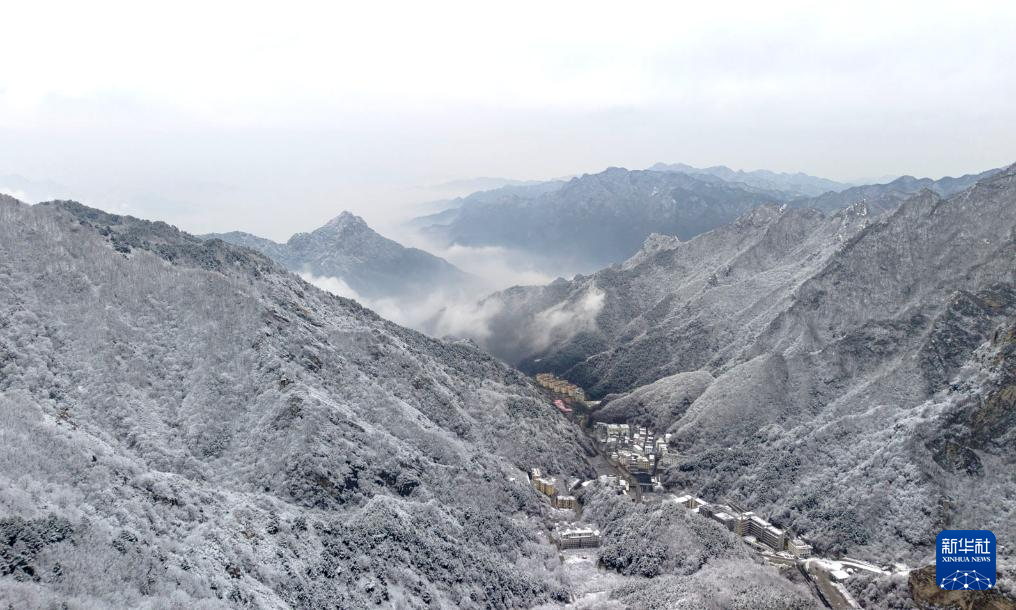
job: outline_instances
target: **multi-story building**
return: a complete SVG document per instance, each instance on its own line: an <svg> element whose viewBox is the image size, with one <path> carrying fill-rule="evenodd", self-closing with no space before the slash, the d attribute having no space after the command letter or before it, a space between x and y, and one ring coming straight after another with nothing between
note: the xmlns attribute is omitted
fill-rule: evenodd
<svg viewBox="0 0 1016 610"><path fill-rule="evenodd" d="M599 546L601 538L599 530L591 527L569 527L555 532L554 538L560 550L578 548L590 548Z"/></svg>
<svg viewBox="0 0 1016 610"><path fill-rule="evenodd" d="M745 521L738 512L725 505L715 504L707 504L699 507L699 513L720 523L730 531L742 537L745 527Z"/></svg>
<svg viewBox="0 0 1016 610"><path fill-rule="evenodd" d="M594 425L594 433L597 440L601 443L621 443L622 439L626 439L630 437L630 428L628 424L610 424L602 422L596 422Z"/></svg>
<svg viewBox="0 0 1016 610"><path fill-rule="evenodd" d="M734 515L726 511L717 511L712 516L713 519L720 523L730 531L735 532L737 528L738 518Z"/></svg>
<svg viewBox="0 0 1016 610"><path fill-rule="evenodd" d="M785 547L785 533L780 529L773 526L765 520L751 512L743 513L742 517L747 518L747 526L745 536L752 536L762 543L777 551L782 551Z"/></svg>
<svg viewBox="0 0 1016 610"><path fill-rule="evenodd" d="M728 506L719 504L711 505L700 499L687 494L676 498L673 501L690 509L697 509L700 514L710 518L722 524L729 530L742 537L752 537L760 543L765 545L776 551L782 551L786 550L798 557L808 557L812 550L811 546L799 538L790 539L784 530L776 527L764 519L752 512L740 512Z"/></svg>
<svg viewBox="0 0 1016 610"><path fill-rule="evenodd" d="M585 401L585 393L580 387L565 380L558 378L552 374L548 373L540 373L536 375L536 382L543 387L556 393L581 401Z"/></svg>
<svg viewBox="0 0 1016 610"><path fill-rule="evenodd" d="M700 498L689 495L683 495L673 500L676 504L682 505L690 509L700 509L700 513L703 507L710 507L709 503ZM710 508L706 508L707 513Z"/></svg>
<svg viewBox="0 0 1016 610"><path fill-rule="evenodd" d="M742 513L738 513L734 513L735 518L734 529L732 530L737 536L743 537L747 535L749 519Z"/></svg>
<svg viewBox="0 0 1016 610"><path fill-rule="evenodd" d="M576 506L576 498L573 496L560 494L551 499L554 507L564 509L574 509Z"/></svg>
<svg viewBox="0 0 1016 610"><path fill-rule="evenodd" d="M556 495L562 486L562 482L557 478L544 475L538 467L531 470L531 479L533 487L538 491L552 498Z"/></svg>
<svg viewBox="0 0 1016 610"><path fill-rule="evenodd" d="M759 540L776 551L780 551L784 550L786 541L784 531L770 524L762 530L762 535L758 537Z"/></svg>
<svg viewBox="0 0 1016 610"><path fill-rule="evenodd" d="M805 558L810 557L813 548L803 540L799 538L793 538L786 541L786 550L797 557Z"/></svg>

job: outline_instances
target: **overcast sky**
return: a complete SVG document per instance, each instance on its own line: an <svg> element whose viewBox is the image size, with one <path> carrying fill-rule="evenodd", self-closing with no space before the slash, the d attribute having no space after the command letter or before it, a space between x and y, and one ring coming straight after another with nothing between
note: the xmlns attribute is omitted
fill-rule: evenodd
<svg viewBox="0 0 1016 610"><path fill-rule="evenodd" d="M0 189L29 197L70 196L98 207L171 222L193 232L241 229L280 239L317 226L346 208L381 226L414 213L416 204L445 195L429 185L478 176L541 179L601 170L611 165L642 169L658 161L806 172L846 180L906 173L933 176L967 173L1016 162L1016 2L691 3L485 2L261 3L173 2L156 11L149 2L6 2L0 13Z"/></svg>

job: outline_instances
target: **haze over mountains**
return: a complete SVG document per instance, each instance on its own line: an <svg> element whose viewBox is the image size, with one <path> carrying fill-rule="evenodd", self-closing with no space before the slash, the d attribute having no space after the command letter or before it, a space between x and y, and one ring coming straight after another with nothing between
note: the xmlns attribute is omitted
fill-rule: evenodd
<svg viewBox="0 0 1016 610"><path fill-rule="evenodd" d="M293 271L313 276L340 279L357 293L369 299L417 297L439 286L448 289L460 289L479 279L472 278L443 259L416 248L407 248L392 240L382 236L369 227L362 218L344 211L321 227L309 233L298 233L282 244L241 232L210 234L205 236L252 248L266 255Z"/></svg>
<svg viewBox="0 0 1016 610"><path fill-rule="evenodd" d="M941 196L950 196L972 186L980 180L989 177L1000 170L992 169L976 174L964 175L956 178L944 177L938 180L927 178L916 178L912 176L902 176L884 184L860 185L838 191L829 192L795 203L798 205L831 211L856 203L863 202L874 215L890 212L906 199L922 190L927 189Z"/></svg>
<svg viewBox="0 0 1016 610"><path fill-rule="evenodd" d="M780 203L832 212L864 201L874 215L890 211L908 196L926 187L945 196L955 193L991 173L936 180L903 177L883 185L852 186L800 173L792 174L758 170L749 172L732 170L723 166L701 169L682 164L669 165L658 163L648 170L610 168L602 172L559 181L482 192L457 200L444 211L415 219L410 226L422 233L438 249L453 246L476 248L497 247L547 273L566 276L593 271L632 257L651 233L677 236L685 240L735 220L747 211L768 203Z"/></svg>
<svg viewBox="0 0 1016 610"><path fill-rule="evenodd" d="M536 509L534 491L511 482L529 462L581 472L586 468L578 432L540 406L536 393L520 374L467 346L439 343L387 322L354 303L317 290L260 255L213 240L202 241L164 225L115 216L70 203L29 206L0 200L1 391L4 533L17 543L3 542L3 597L18 607L38 607L65 600L81 605L136 607L159 601L192 607L232 605L360 608L381 602L472 607L529 605L558 595L559 585L515 565L526 557L541 561L534 531L511 515Z"/></svg>
<svg viewBox="0 0 1016 610"><path fill-rule="evenodd" d="M541 525L550 505L526 482L525 468L592 476L589 440L552 408L523 375L464 343L439 342L387 322L354 302L320 291L256 252L217 240L196 238L165 224L105 213L70 201L29 206L0 195L0 508L0 600L15 607L319 607L478 608L561 607L583 583L568 581ZM699 608L733 599L739 606L813 607L805 588L780 578L722 527L672 506L662 512L669 543L618 576L624 586L613 606L663 607ZM606 539L629 552L647 511L595 486L589 492L590 509L619 516ZM738 588L719 586L732 570L740 575Z"/></svg>
<svg viewBox="0 0 1016 610"><path fill-rule="evenodd" d="M815 196L830 192L842 191L850 185L823 178L812 176L801 172L795 173L774 172L767 170L755 170L751 171L735 170L722 165L705 168L698 168L682 163L673 164L657 163L647 169L655 171L674 172L696 175L710 175L728 182L736 182L763 189L784 192L799 196Z"/></svg>
<svg viewBox="0 0 1016 610"><path fill-rule="evenodd" d="M437 218L422 230L441 244L457 244L470 247L499 246L534 258L546 267L588 271L622 260L635 251L649 233L655 231L689 237L734 219L746 210L780 198L775 193L731 185L717 178L666 172L632 171L620 168L611 168L599 173L575 178L545 193L532 189L525 193L507 192L472 201L467 200L453 212Z"/></svg>
<svg viewBox="0 0 1016 610"><path fill-rule="evenodd" d="M164 7L142 2L6 2L0 46L0 610L1016 610L1016 61L1016 4L1012 2L650 2L631 7L612 2L183 2ZM936 562L946 530L991 530L996 538L956 533L954 561Z"/></svg>
<svg viewBox="0 0 1016 610"><path fill-rule="evenodd" d="M905 545L912 557L927 556L929 543L943 526L987 528L1011 537L1016 453L1009 441L1016 426L1011 380L1011 328L1016 318L1016 166L1010 166L947 198L925 188L888 213L876 217L863 201L831 214L808 208L770 204L751 210L734 222L688 240L656 235L630 260L590 275L537 287L516 287L488 297L482 304L491 315L481 342L487 349L529 372L552 371L605 399L597 418L613 421L639 421L673 432L685 459L669 476L672 484L714 497L726 493L807 534L823 549L858 549L886 559ZM900 184L875 191L899 193Z"/></svg>
<svg viewBox="0 0 1016 610"><path fill-rule="evenodd" d="M322 291L298 277L347 281L364 302L423 299L440 286L469 286L474 279L441 259L386 239L348 212L283 244L239 232L195 237L166 224L111 214L66 200L30 206L0 195L0 599L17 607L186 607L631 608L815 608L807 589L765 565L732 533L675 505L637 504L596 482L579 491L584 518L601 526L603 574L575 576L545 539L554 508L525 481L529 467L591 479L595 473L592 443L533 386L526 374L554 371L602 400L591 413L596 421L637 423L670 433L680 460L662 473L668 489L739 502L810 540L818 552L919 566L928 562L938 529L988 528L1010 539L1016 487L1016 166L957 179L896 181L807 197L699 174L613 169L560 183L514 186L464 197L459 206L520 219L518 209L602 219L615 201L619 218L670 219L676 235L650 232L630 258L587 275L495 292L466 314L452 298L427 328L457 331L458 338L434 339L390 322L356 302ZM915 595L884 581L864 593L865 607L888 608Z"/></svg>

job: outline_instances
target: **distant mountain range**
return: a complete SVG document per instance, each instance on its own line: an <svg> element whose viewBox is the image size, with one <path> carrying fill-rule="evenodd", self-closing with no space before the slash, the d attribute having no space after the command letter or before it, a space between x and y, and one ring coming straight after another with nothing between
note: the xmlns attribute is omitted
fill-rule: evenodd
<svg viewBox="0 0 1016 610"><path fill-rule="evenodd" d="M687 238L734 219L745 211L768 202L785 200L788 195L728 183L715 177L652 171L632 171L620 168L611 168L598 174L586 175L565 182L498 190L466 197L457 208L421 219L415 223L425 235L443 245L500 246L538 261L545 269L588 271L622 260L635 252L651 232L672 234Z"/></svg>
<svg viewBox="0 0 1016 610"><path fill-rule="evenodd" d="M785 173L762 170L747 171L735 170L725 166L716 166L705 168L698 168L681 163L673 164L657 163L648 169L655 171L677 172L693 175L710 175L728 182L740 183L753 187L767 190L784 192L793 196L816 196L832 191L842 191L851 185L802 173Z"/></svg>
<svg viewBox="0 0 1016 610"><path fill-rule="evenodd" d="M904 199L926 188L944 196L954 194L993 172L936 180L901 177L887 184L854 186L800 173L791 174L759 170L747 172L720 166L702 169L682 164L656 164L649 170L610 169L568 180L502 188L478 193L452 201L445 210L413 220L409 225L442 247L454 244L473 247L496 246L508 249L513 255L532 261L547 273L569 275L575 272L588 272L622 261L633 255L652 232L675 236L685 240L735 220L749 210L771 202L832 212L863 201L875 216L893 210Z"/></svg>
<svg viewBox="0 0 1016 610"><path fill-rule="evenodd" d="M407 248L392 240L382 236L369 227L363 219L348 212L344 212L313 232L296 234L283 244L243 232L218 233L202 236L207 239L220 239L226 242L251 248L262 253L293 271L318 277L338 278L359 295L369 299L396 298L411 298L442 289L454 291L474 284L478 280L443 259L416 248Z"/></svg>
<svg viewBox="0 0 1016 610"><path fill-rule="evenodd" d="M545 286L512 288L486 298L482 309L493 313L477 342L527 372L555 372L605 400L594 417L611 421L637 421L672 432L682 451L682 466L668 475L671 484L713 497L731 495L807 534L824 550L865 548L868 553L888 559L896 551L884 541L901 539L919 556L944 524L1016 532L1004 516L1016 509L1011 500L990 508L977 498L1014 497L1009 474L1016 465L1016 392L1012 372L1016 366L1016 168L992 171L964 190L945 196L938 194L974 182L974 178L930 182L904 178L887 185L862 189L833 204L853 200L852 206L827 214L813 208L771 204L750 210L734 222L685 240L670 236L652 235L639 253L621 265ZM888 211L876 216L866 204L874 200ZM924 189L905 199L904 190Z"/></svg>
<svg viewBox="0 0 1016 610"><path fill-rule="evenodd" d="M509 204L514 201L532 199L544 194L558 190L565 185L566 181L548 181L529 184L510 185L488 190L478 191L463 197L458 197L444 202L443 209L435 213L412 219L407 226L419 228L445 225L454 222L459 214L458 210L463 207Z"/></svg>
<svg viewBox="0 0 1016 610"><path fill-rule="evenodd" d="M29 206L0 194L0 571L0 607L495 608L642 608L817 608L796 570L772 567L728 528L669 501L634 502L615 485L590 480L572 487L582 512L559 510L527 480L529 467L579 481L595 477L604 462L580 427L559 413L523 373L551 371L580 384L599 402L588 405L593 420L647 425L669 436L675 460L660 469L667 490L743 506L810 541L818 555L920 566L933 562L935 535L942 529L990 529L1003 541L1016 534L1016 266L1016 165L979 178L924 182L907 178L805 206L807 199L706 175L613 169L508 200L568 201L602 221L615 193L618 226L649 208L645 218L677 218L673 235L650 233L629 259L586 275L535 287L515 287L487 297L464 340L436 340L391 323L354 301L327 294L287 270L353 279L368 292L420 258L346 214L283 245L244 234L230 234L242 246L63 200ZM928 569L850 577L845 586L868 607L942 606ZM586 564L548 544L548 528L577 517L599 529L600 545ZM1000 546L1000 585L983 607L1011 607L1013 549ZM707 230L708 208L740 215ZM476 348L480 344L521 371Z"/></svg>
<svg viewBox="0 0 1016 610"><path fill-rule="evenodd" d="M947 177L936 180L903 176L885 184L861 185L834 192L829 192L797 201L793 204L802 207L812 207L826 211L834 211L856 203L864 203L872 214L881 214L892 211L904 200L918 193L923 189L927 189L939 195L947 197L966 189L983 179L1001 170L993 169L977 174L965 175L957 178Z"/></svg>

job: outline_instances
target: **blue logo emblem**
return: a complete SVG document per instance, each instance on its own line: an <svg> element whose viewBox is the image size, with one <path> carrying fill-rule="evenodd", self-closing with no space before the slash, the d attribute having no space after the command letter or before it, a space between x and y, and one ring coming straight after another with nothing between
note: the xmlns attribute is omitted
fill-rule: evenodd
<svg viewBox="0 0 1016 610"><path fill-rule="evenodd" d="M992 588L996 583L996 539L994 534L987 530L943 530L937 538L936 580L940 588L947 590L984 590Z"/></svg>

